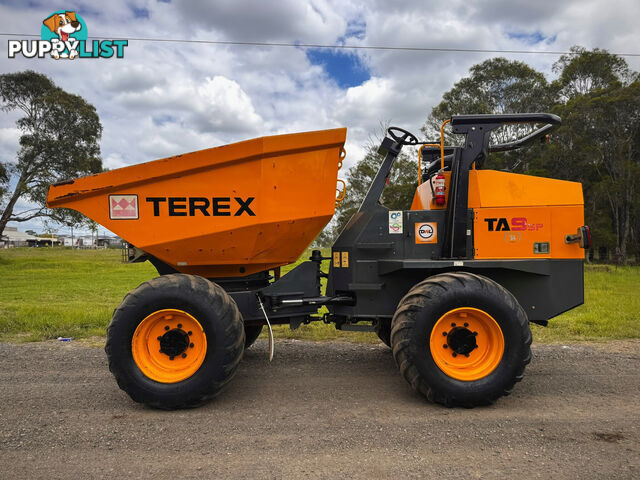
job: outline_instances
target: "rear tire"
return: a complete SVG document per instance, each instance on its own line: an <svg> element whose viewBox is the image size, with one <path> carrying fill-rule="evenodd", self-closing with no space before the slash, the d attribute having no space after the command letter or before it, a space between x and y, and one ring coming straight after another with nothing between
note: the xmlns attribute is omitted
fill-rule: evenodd
<svg viewBox="0 0 640 480"><path fill-rule="evenodd" d="M249 348L256 341L263 329L263 325L248 325L250 326L244 325L245 335L245 349Z"/></svg>
<svg viewBox="0 0 640 480"><path fill-rule="evenodd" d="M450 406L470 407L489 404L499 398L512 392L515 384L523 378L525 367L531 360L530 346L532 339L526 314L512 294L495 282L485 277L465 272L454 272L433 276L414 286L400 302L392 321L391 339L394 357L401 373L413 389L431 401Z"/></svg>
<svg viewBox="0 0 640 480"><path fill-rule="evenodd" d="M128 294L116 309L107 331L106 351L110 369L120 386L133 400L156 408L169 409L187 408L199 406L217 395L235 374L244 350L245 338L242 317L233 299L219 286L201 277L182 274L172 274L155 278L142 284Z"/></svg>

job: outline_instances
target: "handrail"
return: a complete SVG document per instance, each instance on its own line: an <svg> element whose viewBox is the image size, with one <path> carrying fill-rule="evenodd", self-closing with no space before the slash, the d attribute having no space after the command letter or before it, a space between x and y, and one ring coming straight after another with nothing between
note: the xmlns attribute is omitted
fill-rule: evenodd
<svg viewBox="0 0 640 480"><path fill-rule="evenodd" d="M516 140L502 144L490 145L489 148L489 152L495 153L499 152L503 152L520 148L525 146L531 143L538 138L548 134L552 130L557 126L552 124L548 124L536 130L526 136Z"/></svg>
<svg viewBox="0 0 640 480"><path fill-rule="evenodd" d="M515 114L485 114L463 115L455 115L451 117L452 126L461 125L495 124L514 123L543 123L555 125L560 125L561 121L560 117L556 115L547 113L519 113Z"/></svg>
<svg viewBox="0 0 640 480"><path fill-rule="evenodd" d="M448 123L452 121L452 119L451 118L444 121L441 126L440 133L440 140L441 160L441 169L444 169L444 126Z"/></svg>

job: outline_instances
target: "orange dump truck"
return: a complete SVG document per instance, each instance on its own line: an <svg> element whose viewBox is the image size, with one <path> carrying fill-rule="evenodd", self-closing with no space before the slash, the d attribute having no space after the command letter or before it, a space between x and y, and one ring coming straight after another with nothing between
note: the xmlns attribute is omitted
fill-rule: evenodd
<svg viewBox="0 0 640 480"><path fill-rule="evenodd" d="M285 323L293 327L319 319L344 330L371 330L392 348L401 371L412 387L431 400L448 405L472 406L489 403L512 390L530 359L530 321L545 325L549 319L583 302L583 258L590 241L589 227L584 226L582 190L580 184L482 169L484 161L491 152L519 149L546 135L561 119L549 114L455 116L450 121L453 132L467 137L461 147L433 146L394 126L379 147L385 157L360 208L340 234L326 259L318 250L282 277L280 267L295 262L335 213L338 168L342 166L346 128L260 138L145 163L52 185L48 197L48 206L76 209L126 240L128 261L150 261L160 274L129 293L115 311L108 329L106 350L111 370L120 386L136 401L167 409L196 406L218 394L233 375L245 349L252 345L266 324ZM396 158L404 145L419 146L421 164L417 191L411 209L391 212L379 202ZM489 133L505 123L544 124L525 138L504 145L489 145ZM321 271L322 260L329 260L329 272ZM321 278L327 278L326 292L321 290Z"/></svg>

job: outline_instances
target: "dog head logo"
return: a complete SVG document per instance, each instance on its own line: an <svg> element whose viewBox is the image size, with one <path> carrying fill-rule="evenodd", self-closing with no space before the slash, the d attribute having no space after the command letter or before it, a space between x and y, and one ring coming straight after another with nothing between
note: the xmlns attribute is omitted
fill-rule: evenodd
<svg viewBox="0 0 640 480"><path fill-rule="evenodd" d="M87 31L85 22L79 15L72 11L61 10L53 13L43 21L43 26L41 30L41 39L57 44L57 48L51 49L51 56L57 59L62 58L75 59L78 55L78 42L87 40Z"/></svg>
<svg viewBox="0 0 640 480"><path fill-rule="evenodd" d="M124 50L128 45L128 39L96 39L88 40L87 26L83 18L76 11L58 10L51 14L42 21L40 40L30 39L9 39L7 52L10 59L20 55L26 58L44 58L49 56L55 59L73 59L77 58L92 59L109 59L113 58L122 59L124 55Z"/></svg>

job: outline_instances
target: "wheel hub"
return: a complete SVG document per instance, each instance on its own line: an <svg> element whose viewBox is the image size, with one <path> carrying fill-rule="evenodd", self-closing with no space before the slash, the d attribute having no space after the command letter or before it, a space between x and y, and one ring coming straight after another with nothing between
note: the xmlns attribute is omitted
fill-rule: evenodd
<svg viewBox="0 0 640 480"><path fill-rule="evenodd" d="M178 356L186 352L190 344L188 333L181 329L175 328L168 331L159 338L160 346L160 352L171 357Z"/></svg>
<svg viewBox="0 0 640 480"><path fill-rule="evenodd" d="M453 327L449 332L447 336L447 344L454 354L469 356L470 353L478 347L476 340L477 332L473 332L465 327Z"/></svg>

